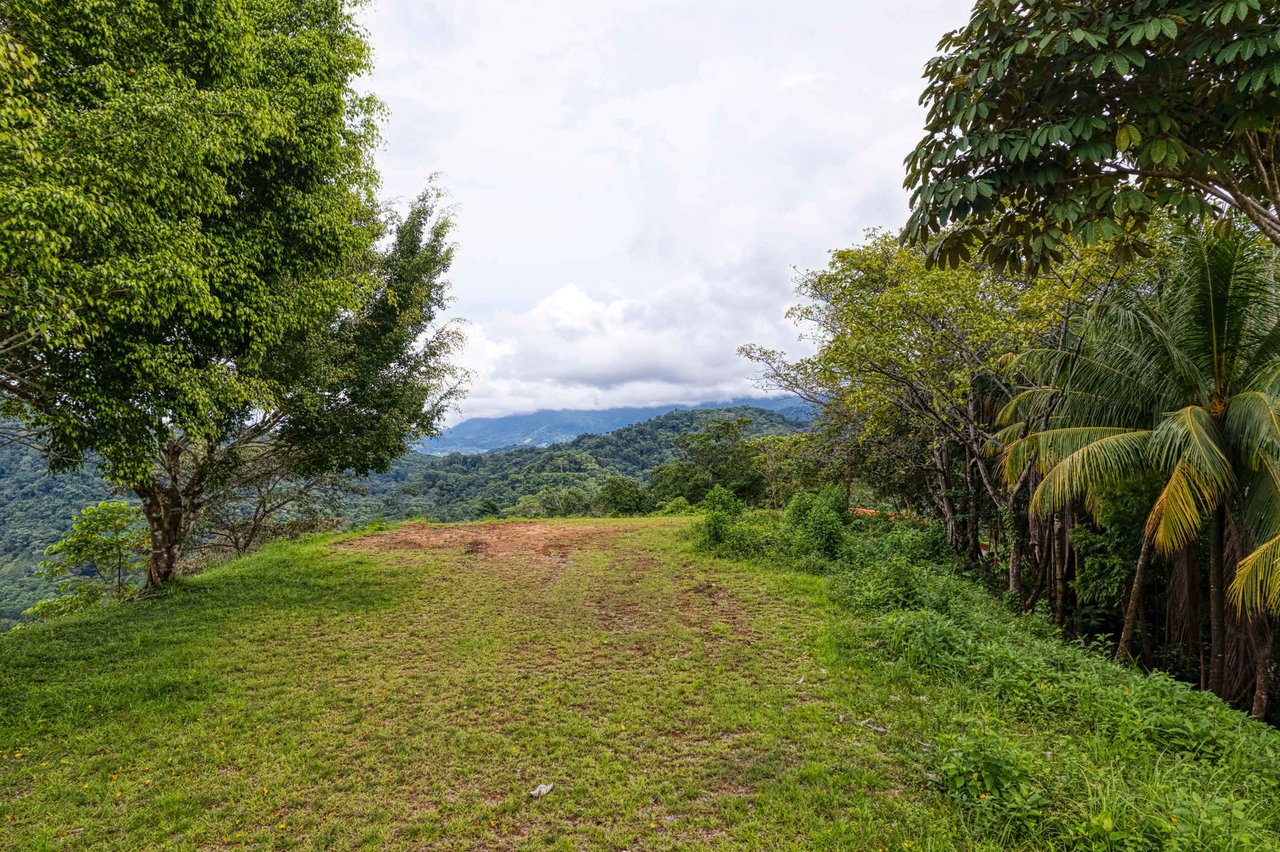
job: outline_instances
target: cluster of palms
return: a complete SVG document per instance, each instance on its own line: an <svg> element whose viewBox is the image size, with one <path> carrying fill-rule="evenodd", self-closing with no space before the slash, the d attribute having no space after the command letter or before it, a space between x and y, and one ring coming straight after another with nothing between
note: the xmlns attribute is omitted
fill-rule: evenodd
<svg viewBox="0 0 1280 852"><path fill-rule="evenodd" d="M1019 361L1029 386L1005 408L1007 470L1017 472L1032 458L1044 476L1032 499L1033 511L1051 512L1073 503L1091 506L1108 486L1155 475L1159 486L1146 513L1147 520L1118 653L1127 656L1151 558L1184 556L1208 549L1210 641L1207 688L1222 692L1230 631L1250 636L1251 666L1256 676L1255 714L1264 709L1272 639L1266 611L1280 609L1280 291L1276 279L1276 250L1246 227L1180 236L1167 263L1140 286L1103 300L1082 318L1068 348L1026 352Z"/></svg>

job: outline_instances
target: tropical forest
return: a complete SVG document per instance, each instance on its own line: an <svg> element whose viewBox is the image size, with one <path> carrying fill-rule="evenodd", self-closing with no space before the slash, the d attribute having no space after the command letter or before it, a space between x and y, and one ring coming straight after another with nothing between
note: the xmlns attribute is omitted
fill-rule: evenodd
<svg viewBox="0 0 1280 852"><path fill-rule="evenodd" d="M1280 850L1280 7L1270 0L949 0L606 4L480 0L0 0L0 849L954 850L1100 852Z"/></svg>

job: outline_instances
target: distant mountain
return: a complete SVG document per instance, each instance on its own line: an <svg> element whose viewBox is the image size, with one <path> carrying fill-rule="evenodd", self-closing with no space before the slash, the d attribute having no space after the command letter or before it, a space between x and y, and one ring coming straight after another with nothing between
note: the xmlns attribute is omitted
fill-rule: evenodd
<svg viewBox="0 0 1280 852"><path fill-rule="evenodd" d="M794 420L808 421L811 417L808 405L797 397L785 396L772 398L747 398L693 405L672 405L645 407L623 407L599 410L542 410L531 413L492 418L470 418L447 430L438 438L422 442L417 449L427 455L472 454L516 447L543 447L572 440L582 435L607 433L675 411L743 407L775 411Z"/></svg>
<svg viewBox="0 0 1280 852"><path fill-rule="evenodd" d="M680 409L603 434L588 434L546 447L525 446L487 452L438 456L410 452L393 463L390 471L356 482L358 490L343 499L343 513L350 523L424 516L441 522L472 519L480 502L489 500L504 509L545 488L594 490L611 473L645 481L655 467L678 456L674 438L704 428L716 419L746 418L752 421L745 433L749 437L792 434L804 431L809 423L772 410L743 406L728 408Z"/></svg>

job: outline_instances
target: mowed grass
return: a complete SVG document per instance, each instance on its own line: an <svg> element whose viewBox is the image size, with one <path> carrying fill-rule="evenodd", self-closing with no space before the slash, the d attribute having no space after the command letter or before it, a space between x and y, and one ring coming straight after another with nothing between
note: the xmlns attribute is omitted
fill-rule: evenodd
<svg viewBox="0 0 1280 852"><path fill-rule="evenodd" d="M166 593L121 608L34 627L0 639L0 845L7 848L658 849L690 848L989 849L971 835L915 755L939 697L901 688L912 683L872 652L849 654L846 630L819 577L700 556L688 542L686 519L406 526L384 534L283 544L177 583ZM543 783L554 787L541 798L529 794Z"/></svg>

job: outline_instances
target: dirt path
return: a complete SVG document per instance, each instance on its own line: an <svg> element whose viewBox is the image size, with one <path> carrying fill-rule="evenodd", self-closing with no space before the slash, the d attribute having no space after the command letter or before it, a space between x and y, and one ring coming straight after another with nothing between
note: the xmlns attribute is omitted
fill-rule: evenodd
<svg viewBox="0 0 1280 852"><path fill-rule="evenodd" d="M449 837L433 837L427 845L443 848L516 848L534 840L563 848L735 847L735 831L759 819L752 804L764 789L800 767L799 743L786 732L815 708L811 685L823 679L805 649L804 630L817 622L796 600L784 601L683 551L673 539L675 524L553 521L436 526L415 524L338 546L404 565L435 558L451 593L442 596L435 581L418 601L417 662L410 675L441 683L441 665L469 685L465 696L435 695L442 720L464 739L480 743L488 760L454 765L414 808L450 823ZM461 841L464 825L476 806L486 813L484 840ZM554 787L542 798L529 795L543 783ZM456 655L459 643L474 649L463 658Z"/></svg>

